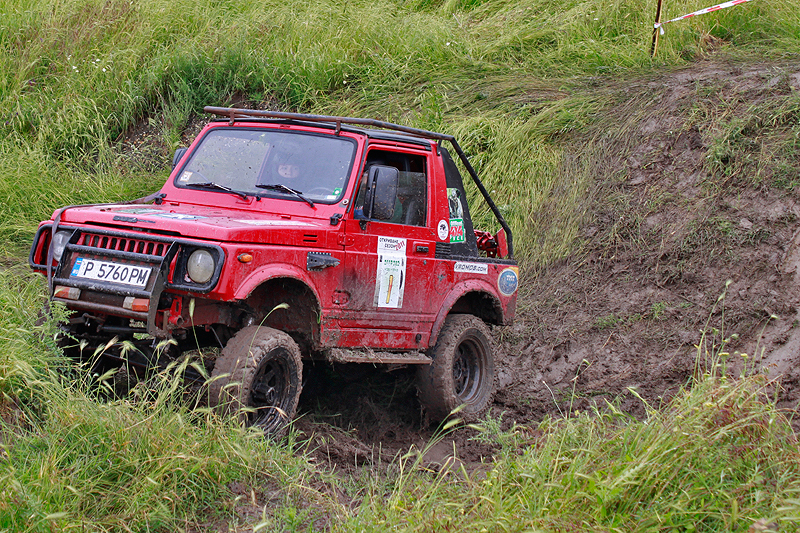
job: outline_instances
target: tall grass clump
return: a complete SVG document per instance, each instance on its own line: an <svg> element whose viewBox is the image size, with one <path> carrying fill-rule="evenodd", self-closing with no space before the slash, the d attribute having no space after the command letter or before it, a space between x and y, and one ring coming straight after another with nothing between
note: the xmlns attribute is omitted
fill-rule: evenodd
<svg viewBox="0 0 800 533"><path fill-rule="evenodd" d="M260 432L240 428L235 421L220 418L196 403L179 378L182 368L178 364L137 384L126 399L98 401L98 394L112 386L63 363L59 373L46 372L36 387L37 403L16 406L17 424L2 423L4 458L0 466L0 527L5 531L44 531L76 529L99 531L174 531L219 521L235 527L243 520L248 524L254 517L237 515L240 506L261 511L262 519L281 509L296 509L300 502L321 500L307 482L313 471L304 455L294 453L292 441L284 445L266 440ZM258 505L257 495L267 491L280 494L269 508Z"/></svg>
<svg viewBox="0 0 800 533"><path fill-rule="evenodd" d="M74 168L34 148L18 149L8 142L0 141L0 196L3 200L0 204L0 254L24 254L40 221L50 218L54 210L66 205L70 205L131 200L148 194L160 188L167 174L147 175L111 168L92 172Z"/></svg>
<svg viewBox="0 0 800 533"><path fill-rule="evenodd" d="M41 277L30 272L25 264L0 267L0 314L2 318L3 328L0 334L0 406L7 406L35 399L38 384L44 383L49 368L58 365L58 353L52 340L55 330L53 326L46 324L39 324L43 283Z"/></svg>
<svg viewBox="0 0 800 533"><path fill-rule="evenodd" d="M290 449L271 444L255 433L244 432L167 402L162 403L163 389L148 400L98 403L80 392L52 385L53 389L45 393L48 401L41 421L32 424L31 432L13 439L7 449L6 461L0 470L4 488L0 495L1 523L4 530L46 531L88 526L91 530L110 531L173 531L208 519L233 518L229 483L237 482L249 487L261 486L271 478L278 488L292 477L294 482L302 483L302 460L293 456ZM214 505L213 515L208 516L208 508Z"/></svg>
<svg viewBox="0 0 800 533"><path fill-rule="evenodd" d="M649 49L656 7L656 1L613 0L609 2L598 0L555 2L551 0L523 0L516 2L490 0L472 3L473 8L462 11L453 10L454 15L474 34L473 55L489 63L522 69L542 77L554 77L609 74L650 67ZM738 47L750 48L777 57L796 54L800 21L792 3L788 0L734 8L668 25L660 42L656 64L661 66L694 58L696 53L701 53L709 35ZM667 20L706 7L710 4L691 0L665 2L661 20Z"/></svg>
<svg viewBox="0 0 800 533"><path fill-rule="evenodd" d="M171 105L179 115L200 110L203 105L223 103L238 93L254 99L273 100L284 107L307 108L329 92L357 83L396 84L456 59L447 43L452 30L437 17L400 11L392 2L354 3L332 0L310 6L301 2L280 3L244 2L234 6L210 2L144 2L133 4L119 0L112 2L63 2L54 8L18 3L10 5L0 40L4 49L16 51L3 56L0 102L5 112L2 130L34 139L47 151L76 159L95 157L142 116Z"/></svg>
<svg viewBox="0 0 800 533"><path fill-rule="evenodd" d="M438 474L420 469L416 478L389 489L391 493L372 492L347 528L372 530L399 525L415 530L516 531L752 531L776 521L781 530L796 530L800 516L798 493L800 461L795 434L784 415L778 411L767 392L769 386L761 375L737 380L702 378L690 389L684 390L660 410L648 409L647 419L638 421L608 405L605 409L579 413L568 419L543 421L537 429L515 427L508 431L488 434L502 449L491 468L470 474L461 468L447 468Z"/></svg>
<svg viewBox="0 0 800 533"><path fill-rule="evenodd" d="M267 511L253 501L252 506L262 512L294 508L302 501L320 499L307 481L313 472L304 455L293 452L293 440L283 444L267 441L260 433L243 429L233 420L219 418L201 404L201 392L189 390L180 377L187 360L136 384L129 395L117 400L111 392L111 373L99 384L99 377L63 358L55 344L56 320L65 318L57 308L50 309L54 319L42 321L43 283L41 276L26 273L27 267L15 266L0 269L0 312L4 326L0 341L0 531L47 531L76 529L96 531L180 531L192 524L224 520L233 526L243 519L236 514L237 507L255 499L256 492L279 491L280 496ZM233 482L254 495L238 496L228 487Z"/></svg>

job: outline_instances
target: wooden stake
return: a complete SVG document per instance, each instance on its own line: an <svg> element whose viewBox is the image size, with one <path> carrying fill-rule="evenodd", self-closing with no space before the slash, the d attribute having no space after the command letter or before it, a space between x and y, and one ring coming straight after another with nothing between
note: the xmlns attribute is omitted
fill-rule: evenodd
<svg viewBox="0 0 800 533"><path fill-rule="evenodd" d="M657 50L659 33L660 33L660 28L655 28L654 26L651 48L651 57L654 57ZM658 0L657 5L657 10L655 19L655 23L661 23L662 0Z"/></svg>

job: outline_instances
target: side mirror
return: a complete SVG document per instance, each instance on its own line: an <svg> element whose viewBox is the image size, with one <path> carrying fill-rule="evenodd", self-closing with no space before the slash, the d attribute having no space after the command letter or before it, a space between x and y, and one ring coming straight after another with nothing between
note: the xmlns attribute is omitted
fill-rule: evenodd
<svg viewBox="0 0 800 533"><path fill-rule="evenodd" d="M177 148L173 156L172 163L172 170L174 170L177 166L180 161L186 153L188 150L188 148Z"/></svg>
<svg viewBox="0 0 800 533"><path fill-rule="evenodd" d="M393 167L376 165L370 168L368 179L368 188L366 205L369 206L368 214L368 218L380 220L390 220L394 214L395 203L397 194L397 189L399 178L399 171Z"/></svg>

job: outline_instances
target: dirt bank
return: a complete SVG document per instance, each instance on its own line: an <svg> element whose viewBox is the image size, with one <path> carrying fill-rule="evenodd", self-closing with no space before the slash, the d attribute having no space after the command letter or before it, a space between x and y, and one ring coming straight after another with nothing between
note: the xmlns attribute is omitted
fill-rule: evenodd
<svg viewBox="0 0 800 533"><path fill-rule="evenodd" d="M705 364L708 354L729 353L720 359L735 375L743 369L766 372L781 389L781 405L794 409L800 397L797 387L800 347L798 269L800 262L800 207L795 186L800 180L800 152L786 150L787 139L800 146L797 95L800 88L800 65L731 65L708 62L654 79L632 83L623 90L632 97L619 106L618 121L634 115L627 104L647 102L635 110L637 120L600 145L610 155L597 174L616 177L598 185L592 216L583 229L585 245L579 254L547 268L527 284L519 317L507 340L497 407L528 423L544 413L563 412L609 401L632 413L642 413L642 402L628 391L632 389L656 407L688 381L698 359ZM655 97L643 99L649 88Z"/></svg>

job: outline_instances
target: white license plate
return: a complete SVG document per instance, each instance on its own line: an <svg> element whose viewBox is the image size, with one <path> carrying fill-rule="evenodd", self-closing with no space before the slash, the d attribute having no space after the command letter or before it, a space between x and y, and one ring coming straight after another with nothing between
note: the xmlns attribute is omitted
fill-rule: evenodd
<svg viewBox="0 0 800 533"><path fill-rule="evenodd" d="M90 279L120 284L130 285L138 287L145 287L152 269L148 267L130 265L79 257L76 260L70 275L77 278Z"/></svg>

